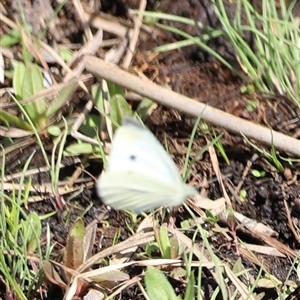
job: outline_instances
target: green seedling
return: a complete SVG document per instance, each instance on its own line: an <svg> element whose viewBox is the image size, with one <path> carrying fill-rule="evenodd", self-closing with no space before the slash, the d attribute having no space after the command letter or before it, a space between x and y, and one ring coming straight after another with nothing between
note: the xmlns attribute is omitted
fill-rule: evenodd
<svg viewBox="0 0 300 300"><path fill-rule="evenodd" d="M30 295L34 294L41 288L42 282L42 275L39 264L35 258L42 260L49 257L51 252L49 229L47 225L46 231L47 235L46 244L41 244L42 232L42 226L41 221L48 218L51 214L39 216L34 212L28 213L23 207L27 202L32 184L31 180L22 175L19 184L25 189L13 189L8 193L3 189L3 185L0 183L0 231L3 235L0 241L0 274L3 279L8 293L14 294L17 299L30 299ZM25 163L22 174L25 174L33 156L33 153ZM4 158L2 162L1 175L4 179L5 165L5 154L2 154Z"/></svg>
<svg viewBox="0 0 300 300"><path fill-rule="evenodd" d="M156 299L165 300L182 300L182 296L177 296L174 289L163 272L153 267L148 267L145 274L145 281L146 289L148 296L150 300L158 300ZM185 293L184 300L191 300L195 299L194 285L195 283L194 275L192 272L186 281L188 282Z"/></svg>
<svg viewBox="0 0 300 300"><path fill-rule="evenodd" d="M14 127L31 132L45 130L53 121L57 113L75 91L77 84L75 80L73 80L61 90L58 97L52 101L50 105L47 104L45 97L36 95L42 94L44 90L44 81L43 74L39 67L35 64L31 63L27 65L21 62L13 61L14 70L13 83L15 94L14 101L25 114L25 119L20 118L13 115L3 109L0 112L0 120L8 126Z"/></svg>
<svg viewBox="0 0 300 300"><path fill-rule="evenodd" d="M157 228L155 228L155 242L151 242L146 244L145 254L149 257L153 257L154 254L158 255L163 258L169 259L173 259L177 258L182 254L183 250L183 246L177 238L176 236L169 236L168 230L166 226L162 225L161 227Z"/></svg>
<svg viewBox="0 0 300 300"><path fill-rule="evenodd" d="M254 112L257 108L258 104L256 100L247 100L246 104L247 102L246 108L248 112Z"/></svg>
<svg viewBox="0 0 300 300"><path fill-rule="evenodd" d="M239 198L241 202L244 202L247 196L247 191L243 189L242 189L239 194Z"/></svg>
<svg viewBox="0 0 300 300"><path fill-rule="evenodd" d="M182 254L183 250L183 246L175 235L171 236L169 236L168 228L164 225L163 224L160 228L156 228L155 231L156 243L152 245L153 249L152 250L157 246L157 251L158 249L160 253L162 258L165 258L174 259L178 257Z"/></svg>
<svg viewBox="0 0 300 300"><path fill-rule="evenodd" d="M252 170L251 173L254 177L258 178L262 178L266 176L266 173L263 169L262 171L256 170Z"/></svg>
<svg viewBox="0 0 300 300"><path fill-rule="evenodd" d="M214 224L218 222L219 220L216 216L212 214L210 210L206 210L205 215L206 213L206 221L210 223L210 224Z"/></svg>
<svg viewBox="0 0 300 300"><path fill-rule="evenodd" d="M22 37L20 30L16 29L11 29L10 31L5 34L1 35L0 38L0 43L1 47L6 48L8 48L19 43L21 41Z"/></svg>
<svg viewBox="0 0 300 300"><path fill-rule="evenodd" d="M157 269L153 267L148 267L146 272L145 275L145 283L147 292L150 300L155 300L159 299L164 300L180 300L181 298L177 296L172 286L169 282L166 277L162 272Z"/></svg>
<svg viewBox="0 0 300 300"><path fill-rule="evenodd" d="M277 169L280 172L284 172L284 168L282 164L278 158L274 145L271 146L271 148L270 152L265 151L265 150L260 148L253 143L243 134L241 135L244 137L248 144L249 144L260 153L266 157L268 161L272 163Z"/></svg>
<svg viewBox="0 0 300 300"><path fill-rule="evenodd" d="M119 231L118 229L114 235L112 244L115 245L119 243L120 241L121 233L121 229L119 229Z"/></svg>

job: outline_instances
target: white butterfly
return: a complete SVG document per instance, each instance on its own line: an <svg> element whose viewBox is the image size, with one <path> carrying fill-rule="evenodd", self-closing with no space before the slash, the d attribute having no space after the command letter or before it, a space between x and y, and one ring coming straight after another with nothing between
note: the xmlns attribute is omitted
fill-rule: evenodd
<svg viewBox="0 0 300 300"><path fill-rule="evenodd" d="M175 164L159 142L151 132L140 123L130 117L125 117L121 126L116 130L106 172L102 173L97 182L97 188L99 195L104 203L116 209L130 210L139 213L162 206L174 207L182 204L186 197L192 196L196 194L196 190L192 187L183 183L181 177Z"/></svg>

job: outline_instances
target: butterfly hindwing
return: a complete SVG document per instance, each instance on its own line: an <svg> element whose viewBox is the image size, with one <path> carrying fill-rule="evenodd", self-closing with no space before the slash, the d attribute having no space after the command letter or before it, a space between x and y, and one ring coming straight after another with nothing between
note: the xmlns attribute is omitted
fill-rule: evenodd
<svg viewBox="0 0 300 300"><path fill-rule="evenodd" d="M186 196L186 190L181 189L181 186L177 186L167 185L159 180L136 173L126 172L120 172L116 173L112 172L108 172L99 178L98 187L103 202L108 205L115 208L131 210L137 213L161 206L167 206L171 207L180 205Z"/></svg>

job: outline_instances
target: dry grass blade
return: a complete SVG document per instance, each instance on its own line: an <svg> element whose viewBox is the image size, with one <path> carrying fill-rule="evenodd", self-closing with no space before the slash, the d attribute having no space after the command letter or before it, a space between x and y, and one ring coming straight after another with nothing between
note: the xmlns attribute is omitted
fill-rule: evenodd
<svg viewBox="0 0 300 300"><path fill-rule="evenodd" d="M293 224L290 211L288 207L287 201L284 199L283 199L288 221L288 224L291 230L294 235L295 239L299 242L300 242L300 237L295 228L294 224Z"/></svg>
<svg viewBox="0 0 300 300"><path fill-rule="evenodd" d="M264 234L256 232L256 237L260 238L264 243L273 247L279 251L287 256L291 257L293 259L299 259L300 257L299 253L297 253L297 251L291 249L291 248L277 240Z"/></svg>
<svg viewBox="0 0 300 300"><path fill-rule="evenodd" d="M274 256L279 257L286 257L282 253L273 247L265 246L256 245L248 244L243 244L239 246L242 247L250 251L255 252L261 254Z"/></svg>
<svg viewBox="0 0 300 300"><path fill-rule="evenodd" d="M16 128L10 127L8 127L0 126L0 136L6 137L9 138L21 138L28 137L33 135L33 132ZM1 106L0 108L1 110Z"/></svg>
<svg viewBox="0 0 300 300"><path fill-rule="evenodd" d="M2 182L8 182L17 179L21 178L22 176L29 177L39 174L43 172L48 172L50 168L46 167L40 167L38 168L28 170L24 173L25 172L20 172L5 176L6 177L2 178ZM80 162L80 159L78 158L74 158L73 163L74 164L76 164ZM58 167L62 168L66 166L67 165L62 164ZM20 148L20 145L19 146Z"/></svg>
<svg viewBox="0 0 300 300"><path fill-rule="evenodd" d="M142 13L136 16L135 17L135 24L133 32L131 32L132 34L130 37L129 47L128 48L122 64L123 68L127 69L130 65L138 40L139 34L142 24L143 19L143 15ZM144 12L147 4L146 0L141 0L143 1L140 1L139 11L142 12Z"/></svg>
<svg viewBox="0 0 300 300"><path fill-rule="evenodd" d="M82 265L78 270L79 272L83 272L83 271L88 269L89 268L93 265L100 262L101 260L102 259L115 253L119 253L129 248L141 245L143 245L149 242L154 241L154 233L153 231L151 232L146 232L148 233L140 232L132 236L126 240L104 250L98 253L87 260Z"/></svg>
<svg viewBox="0 0 300 300"><path fill-rule="evenodd" d="M111 272L123 269L129 266L182 266L182 261L174 259L152 259L154 260L142 261L133 261L121 264L109 266L97 269L83 273L77 274L79 275L74 276L73 281L70 287L65 296L65 300L71 300L75 293L78 281L82 279L86 280L87 282L91 282L96 278L103 275L111 273ZM128 286L128 282L129 278L123 279L128 281L124 283L124 287L121 290ZM192 265L197 266L200 264L197 262ZM137 282L134 280L129 282L131 284Z"/></svg>
<svg viewBox="0 0 300 300"><path fill-rule="evenodd" d="M204 197L200 195L196 195L193 201L191 200L187 200L189 204L201 217L205 216L206 215L202 215L202 211L198 211L197 208L201 208L205 210L209 210L213 213L211 214L217 215L224 214L226 211L226 202L225 198L221 198L214 200L212 200L206 197Z"/></svg>
<svg viewBox="0 0 300 300"><path fill-rule="evenodd" d="M253 295L249 295L249 293L248 289L244 283L237 277L227 265L225 265L224 268L226 273L228 277L231 281L232 283L240 293L242 295L242 299L245 299L256 300L256 297Z"/></svg>
<svg viewBox="0 0 300 300"><path fill-rule="evenodd" d="M209 152L212 164L212 166L217 177L219 185L221 186L223 194L224 199L225 197L226 203L229 207L233 207L232 206L231 202L224 185L223 183L222 176L219 166L218 159L215 149L213 146L210 146L209 148Z"/></svg>
<svg viewBox="0 0 300 300"><path fill-rule="evenodd" d="M234 212L234 215L237 220L242 224L242 226L246 227L249 231L253 232L253 235L256 235L258 232L269 236L278 236L278 233L274 230L269 227L269 226L264 225L264 224L251 219L237 212Z"/></svg>
<svg viewBox="0 0 300 300"><path fill-rule="evenodd" d="M20 28L20 30L22 34L22 38L23 42L26 47L35 58L43 67L48 73L49 74L51 74L47 63L45 59L41 53L37 46L37 43L34 43L32 40L22 28ZM37 40L34 41L37 42ZM52 80L54 79L53 77Z"/></svg>
<svg viewBox="0 0 300 300"><path fill-rule="evenodd" d="M85 35L88 41L91 41L93 38L92 32L90 28L87 26L85 25L88 23L88 19L86 19L86 17L84 13L84 9L82 5L81 1L77 0L72 0L73 4L82 23L85 33Z"/></svg>
<svg viewBox="0 0 300 300"><path fill-rule="evenodd" d="M53 195L53 191L52 186L50 183L43 183L42 185L38 186L24 187L26 186L15 183L3 183L3 190L10 191L16 190L23 191L26 187L28 191L41 194L42 195L36 196L32 196L28 197L27 202L28 203L33 203L45 200L46 199L51 195ZM69 194L78 191L82 190L84 185L84 188L89 189L93 188L94 184L94 181L85 182L87 181L81 182L81 184L79 179L78 182L74 182L78 185L70 188L65 186L57 188L57 194L61 196Z"/></svg>

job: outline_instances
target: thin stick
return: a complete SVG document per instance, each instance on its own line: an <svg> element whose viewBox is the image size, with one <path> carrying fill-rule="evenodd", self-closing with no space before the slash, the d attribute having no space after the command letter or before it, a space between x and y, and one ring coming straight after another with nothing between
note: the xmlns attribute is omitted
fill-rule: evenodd
<svg viewBox="0 0 300 300"><path fill-rule="evenodd" d="M121 69L117 66L106 62L93 56L86 56L83 61L87 70L97 76L124 87L128 89L151 99L163 105L174 108L191 115L197 117L201 114L203 120L213 125L222 127L234 133L238 134L242 133L249 138L254 139L269 146L274 145L277 150L284 151L296 156L300 158L300 141L296 139L257 124L255 124L204 104L187 97L174 92L158 85L149 80L140 78Z"/></svg>

